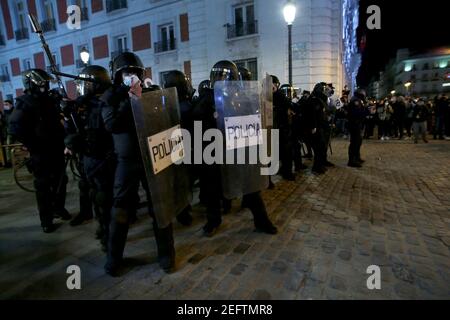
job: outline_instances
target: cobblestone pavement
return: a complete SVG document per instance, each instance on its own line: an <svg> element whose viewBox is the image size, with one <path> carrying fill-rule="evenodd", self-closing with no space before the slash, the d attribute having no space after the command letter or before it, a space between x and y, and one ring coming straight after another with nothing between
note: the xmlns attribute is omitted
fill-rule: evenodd
<svg viewBox="0 0 450 320"><path fill-rule="evenodd" d="M334 141L335 154L331 158L338 166L319 178L306 171L294 182L278 181L276 189L263 193L270 215L279 228L279 235L271 236L253 232L251 214L246 210L239 211L239 201L234 201L233 212L225 217L221 232L212 239L202 237L201 228L204 222L204 208L195 205L195 224L186 229L177 224L175 233L178 262L178 271L171 275L164 274L158 267L151 223L143 211L139 213L139 220L130 230L125 253L126 270L121 278L111 278L103 274L104 255L94 238L95 222L73 228L63 221L55 233L48 235L41 232L32 194L21 191L13 184L10 171L0 171L0 298L91 299L440 299L450 299L450 143L446 141L432 141L427 145L401 141L378 142L365 140L363 155L367 161L363 169L346 168L347 140ZM66 288L66 267L75 264L81 267L82 289L71 291ZM381 290L368 290L366 268L371 265L378 265L381 269ZM73 181L67 207L72 214L77 212L77 194Z"/></svg>

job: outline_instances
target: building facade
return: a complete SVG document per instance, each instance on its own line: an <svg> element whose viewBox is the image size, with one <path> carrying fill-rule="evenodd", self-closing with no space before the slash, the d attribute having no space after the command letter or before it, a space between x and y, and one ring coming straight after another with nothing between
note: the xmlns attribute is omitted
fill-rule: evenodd
<svg viewBox="0 0 450 320"><path fill-rule="evenodd" d="M66 73L77 74L84 66L79 54L82 48L87 48L90 53L90 63L108 67L111 59L122 51L132 51L139 55L146 68L146 75L156 83L163 83L166 72L176 69L184 71L192 80L194 87L209 76L209 72L214 63L222 59L232 60L252 71L255 79L260 79L267 73L277 75L283 83L288 81L288 34L282 11L285 1L269 0L0 0L0 100L15 98L23 93L21 72L30 68L48 69L48 62L42 50L38 36L33 34L27 16L28 12L34 14L40 22L59 70ZM293 81L295 87L311 90L318 81L332 82L338 90L347 84L353 84L359 64L356 50L357 0L296 0L297 16L293 26ZM81 29L70 28L68 10L72 19L71 4L80 7ZM75 97L75 83L69 79L63 79L70 97Z"/></svg>
<svg viewBox="0 0 450 320"><path fill-rule="evenodd" d="M401 49L397 51L397 56L389 62L384 71L380 73L379 79L373 81L370 86L373 87L379 86L377 98L382 98L394 91L399 94L426 97L431 98L437 95L444 93L450 94L450 48L436 48L424 54L417 55L411 54L408 49Z"/></svg>

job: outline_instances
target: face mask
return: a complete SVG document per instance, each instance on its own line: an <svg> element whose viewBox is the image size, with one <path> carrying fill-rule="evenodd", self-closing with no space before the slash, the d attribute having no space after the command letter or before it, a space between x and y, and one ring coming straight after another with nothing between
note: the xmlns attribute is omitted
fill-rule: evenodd
<svg viewBox="0 0 450 320"><path fill-rule="evenodd" d="M134 74L127 74L123 76L123 84L126 86L131 87L134 82L136 82L137 78L138 77Z"/></svg>
<svg viewBox="0 0 450 320"><path fill-rule="evenodd" d="M11 106L10 105L6 105L5 103L4 108L4 110L8 111L11 110Z"/></svg>
<svg viewBox="0 0 450 320"><path fill-rule="evenodd" d="M39 90L41 93L45 93L46 92L46 88L44 87L40 87Z"/></svg>

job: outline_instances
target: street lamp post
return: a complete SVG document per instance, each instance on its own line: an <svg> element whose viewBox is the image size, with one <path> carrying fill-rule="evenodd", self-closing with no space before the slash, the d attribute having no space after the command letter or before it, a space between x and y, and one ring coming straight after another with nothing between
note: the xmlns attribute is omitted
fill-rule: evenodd
<svg viewBox="0 0 450 320"><path fill-rule="evenodd" d="M292 69L292 25L295 19L296 13L296 8L294 4L290 1L288 1L284 7L283 11L285 22L287 23L288 27L288 57L289 79L289 84L291 85L293 84Z"/></svg>
<svg viewBox="0 0 450 320"><path fill-rule="evenodd" d="M406 93L408 97L410 95L409 93L409 89L412 84L411 81L409 81L404 84L404 85L406 89Z"/></svg>
<svg viewBox="0 0 450 320"><path fill-rule="evenodd" d="M90 55L90 54L86 47L83 47L81 51L80 52L80 57L85 66L87 66L89 61Z"/></svg>

